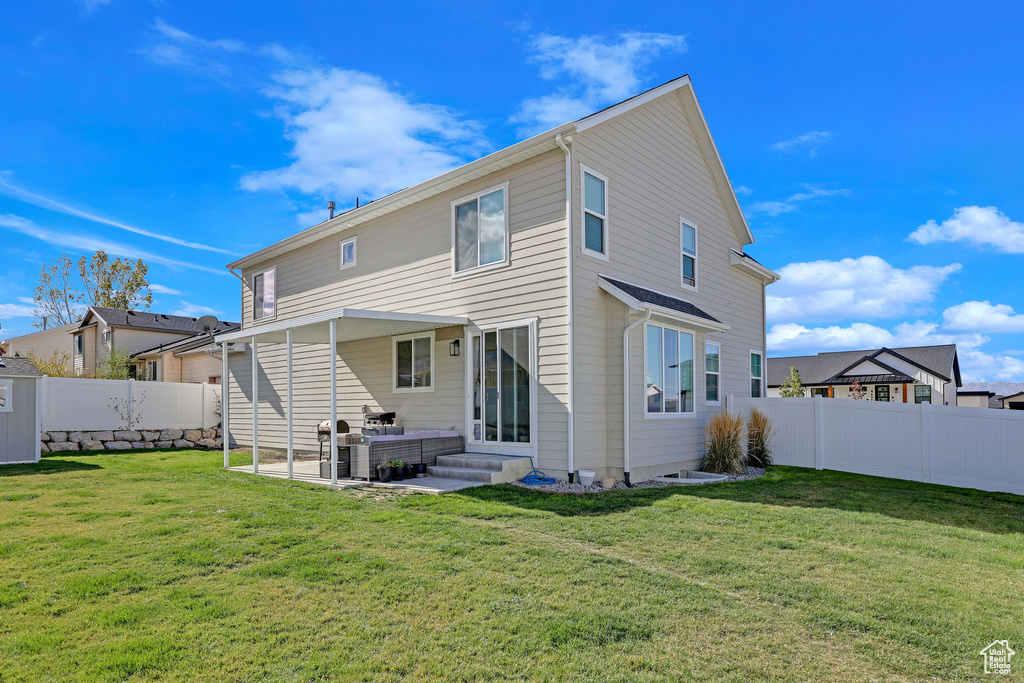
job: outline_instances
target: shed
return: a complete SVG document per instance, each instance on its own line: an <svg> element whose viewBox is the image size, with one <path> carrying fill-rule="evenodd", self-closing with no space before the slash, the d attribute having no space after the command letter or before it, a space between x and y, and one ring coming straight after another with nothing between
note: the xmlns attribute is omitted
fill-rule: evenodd
<svg viewBox="0 0 1024 683"><path fill-rule="evenodd" d="M28 358L4 356L0 358L0 464L25 463L39 462L41 455L41 396L42 374Z"/></svg>

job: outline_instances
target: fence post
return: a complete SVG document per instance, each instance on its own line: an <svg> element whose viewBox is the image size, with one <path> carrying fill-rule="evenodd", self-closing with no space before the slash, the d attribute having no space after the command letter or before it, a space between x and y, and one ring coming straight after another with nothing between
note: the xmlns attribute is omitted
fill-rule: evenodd
<svg viewBox="0 0 1024 683"><path fill-rule="evenodd" d="M207 385L207 381L202 383L201 408L201 412L200 425L202 430L206 430L205 423L205 401Z"/></svg>
<svg viewBox="0 0 1024 683"><path fill-rule="evenodd" d="M921 437L920 470L921 482L930 482L930 427L931 407L930 402L925 402L920 404L921 414Z"/></svg>
<svg viewBox="0 0 1024 683"><path fill-rule="evenodd" d="M44 375L39 388L40 394L40 436L42 431L47 431L47 427L49 423L48 416L47 390L49 377Z"/></svg>
<svg viewBox="0 0 1024 683"><path fill-rule="evenodd" d="M127 404L128 408L128 424L127 428L130 430L133 426L134 411L133 392L133 385L134 381L129 377L127 390L128 390Z"/></svg>
<svg viewBox="0 0 1024 683"><path fill-rule="evenodd" d="M824 469L824 455L825 441L824 436L825 432L824 425L824 398L816 395L813 399L813 416L814 438L814 455L815 469L820 470Z"/></svg>

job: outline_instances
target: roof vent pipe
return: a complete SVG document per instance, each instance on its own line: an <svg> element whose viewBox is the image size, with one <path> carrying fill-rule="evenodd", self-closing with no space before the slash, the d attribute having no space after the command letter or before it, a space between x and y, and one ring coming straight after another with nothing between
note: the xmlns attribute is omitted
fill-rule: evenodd
<svg viewBox="0 0 1024 683"><path fill-rule="evenodd" d="M336 206L334 201L329 201L327 207L329 211L329 219L333 219L335 214L335 210Z"/></svg>

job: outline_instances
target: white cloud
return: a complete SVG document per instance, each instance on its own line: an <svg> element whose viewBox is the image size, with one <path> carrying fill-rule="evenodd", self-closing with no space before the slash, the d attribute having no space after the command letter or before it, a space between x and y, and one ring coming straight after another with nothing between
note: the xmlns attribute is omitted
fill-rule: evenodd
<svg viewBox="0 0 1024 683"><path fill-rule="evenodd" d="M1024 381L1024 359L1012 356L1005 352L993 354L970 348L958 349L958 356L960 363L962 378L964 382L1006 381Z"/></svg>
<svg viewBox="0 0 1024 683"><path fill-rule="evenodd" d="M86 253L102 250L111 255L143 260L149 263L154 263L177 269L182 268L198 270L219 275L227 274L225 270L212 268L188 262L171 259L138 249L133 246L90 235L50 230L41 227L29 220L12 214L0 215L0 227L32 237L53 245L78 250Z"/></svg>
<svg viewBox="0 0 1024 683"><path fill-rule="evenodd" d="M163 37L182 43L191 43L211 48L223 50L230 52L238 52L245 49L245 44L241 41L229 39L209 40L204 40L175 27L158 18L153 26Z"/></svg>
<svg viewBox="0 0 1024 683"><path fill-rule="evenodd" d="M278 169L248 173L241 178L241 186L249 191L294 189L304 193L329 193L343 200L358 195L376 197L430 178L464 163L469 156L481 152L485 143L480 124L462 118L448 108L415 102L409 97L395 91L379 77L365 73L332 68L307 70L290 69L274 75L275 86L268 89L265 94L279 102L276 113L285 123L286 136L293 144L291 165Z"/></svg>
<svg viewBox="0 0 1024 683"><path fill-rule="evenodd" d="M844 196L852 194L849 189L827 189L819 185L808 185L804 185L805 191L795 193L780 201L773 201L759 202L752 204L745 209L745 214L749 219L761 214L765 214L774 217L783 214L797 211L801 202L832 196Z"/></svg>
<svg viewBox="0 0 1024 683"><path fill-rule="evenodd" d="M152 27L157 33L157 42L142 49L141 53L155 63L166 66L182 67L200 74L215 76L225 76L230 72L230 68L220 60L227 54L240 53L247 49L243 42L231 39L205 40L169 24L158 18Z"/></svg>
<svg viewBox="0 0 1024 683"><path fill-rule="evenodd" d="M149 287L152 292L157 294L172 295L180 295L184 294L184 292L168 287L164 285L153 283Z"/></svg>
<svg viewBox="0 0 1024 683"><path fill-rule="evenodd" d="M1024 314L1016 314L1011 306L1004 304L993 304L987 301L970 301L947 308L943 313L944 325L949 330L974 331L984 333L1011 332L1024 332Z"/></svg>
<svg viewBox="0 0 1024 683"><path fill-rule="evenodd" d="M26 305L9 303L0 303L0 319L10 319L24 317L29 317L34 315L35 309L34 305L30 306Z"/></svg>
<svg viewBox="0 0 1024 683"><path fill-rule="evenodd" d="M956 343L962 349L976 349L990 340L986 336L975 334L954 335L943 332L938 324L922 321L901 323L891 330L863 322L855 322L848 326L807 327L796 323L772 324L767 336L769 351L798 351L812 353L823 351L870 349L882 347L933 345Z"/></svg>
<svg viewBox="0 0 1024 683"><path fill-rule="evenodd" d="M831 133L826 131L812 131L788 140L782 141L771 145L771 149L788 153L793 152L805 153L811 158L816 157L821 146L831 138Z"/></svg>
<svg viewBox="0 0 1024 683"><path fill-rule="evenodd" d="M755 193L753 189L744 185L734 186L734 192L739 195L747 196Z"/></svg>
<svg viewBox="0 0 1024 683"><path fill-rule="evenodd" d="M66 203L30 191L13 183L9 180L10 172L0 170L0 193L39 207L80 218L96 223L106 225L147 237L173 244L194 249L232 255L229 250L200 243L192 242L168 235L141 228L99 215L91 210L74 207Z"/></svg>
<svg viewBox="0 0 1024 683"><path fill-rule="evenodd" d="M78 0L78 3L82 8L85 13L90 13L100 7L110 4L113 0Z"/></svg>
<svg viewBox="0 0 1024 683"><path fill-rule="evenodd" d="M903 315L933 300L936 291L947 278L961 269L960 263L941 267L919 266L900 270L876 255L832 261L825 260L791 263L779 269L781 280L769 288L766 301L768 318L771 322L840 320L852 318L885 318Z"/></svg>
<svg viewBox="0 0 1024 683"><path fill-rule="evenodd" d="M908 240L924 245L936 242L952 242L965 241L975 246L987 246L1004 253L1017 254L1024 253L1024 223L1013 221L995 207L966 206L955 209L952 217L939 224L932 220L920 226L908 236Z"/></svg>
<svg viewBox="0 0 1024 683"><path fill-rule="evenodd" d="M540 65L540 76L546 80L568 77L573 83L560 88L554 94L523 100L519 111L510 121L523 125L524 132L539 132L582 117L608 105L637 94L644 81L643 68L663 54L684 52L686 48L685 36L660 33L626 32L613 41L600 36L584 36L573 38L543 34L533 37L529 47L532 54L529 60Z"/></svg>
<svg viewBox="0 0 1024 683"><path fill-rule="evenodd" d="M188 317L199 317L205 315L221 315L221 311L205 306L185 301L180 301L178 308L169 314L174 315Z"/></svg>

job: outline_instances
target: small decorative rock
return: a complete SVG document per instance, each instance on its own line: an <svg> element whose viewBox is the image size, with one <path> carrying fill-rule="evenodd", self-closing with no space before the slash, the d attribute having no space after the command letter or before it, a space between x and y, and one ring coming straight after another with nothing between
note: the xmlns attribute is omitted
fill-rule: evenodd
<svg viewBox="0 0 1024 683"><path fill-rule="evenodd" d="M92 441L100 441L104 442L109 441L114 441L115 439L114 435L112 431L96 431L88 433Z"/></svg>
<svg viewBox="0 0 1024 683"><path fill-rule="evenodd" d="M46 453L49 452L49 447L47 442L42 440L40 445L41 447L40 449L42 453Z"/></svg>
<svg viewBox="0 0 1024 683"><path fill-rule="evenodd" d="M146 447L145 442L141 441L134 441L136 442L131 442L131 448L134 449L142 449Z"/></svg>
<svg viewBox="0 0 1024 683"><path fill-rule="evenodd" d="M45 431L41 433L41 442L45 443L51 441L51 438L49 433Z"/></svg>
<svg viewBox="0 0 1024 683"><path fill-rule="evenodd" d="M112 441L105 444L107 450L129 450L132 448L132 444L127 441Z"/></svg>
<svg viewBox="0 0 1024 683"><path fill-rule="evenodd" d="M155 447L160 449L169 448L173 446L173 441L166 440L168 441L155 441Z"/></svg>
<svg viewBox="0 0 1024 683"><path fill-rule="evenodd" d="M49 452L64 452L79 451L79 443L75 442L69 442L65 440L65 441L49 443Z"/></svg>
<svg viewBox="0 0 1024 683"><path fill-rule="evenodd" d="M202 432L202 437L208 439L212 439L216 438L217 434L217 430L213 429L204 429Z"/></svg>
<svg viewBox="0 0 1024 683"><path fill-rule="evenodd" d="M214 439L214 444L216 448L221 448L223 444L222 439L222 438L218 436L218 437Z"/></svg>
<svg viewBox="0 0 1024 683"><path fill-rule="evenodd" d="M93 451L104 450L104 445L101 441L95 440L85 440L80 443L81 450L86 451Z"/></svg>
<svg viewBox="0 0 1024 683"><path fill-rule="evenodd" d="M204 448L210 449L217 448L216 443L213 439L207 438L203 438L196 442L196 446Z"/></svg>
<svg viewBox="0 0 1024 683"><path fill-rule="evenodd" d="M67 442L67 432L50 431L49 434L53 442L58 443Z"/></svg>
<svg viewBox="0 0 1024 683"><path fill-rule="evenodd" d="M202 438L202 431L198 429L188 429L190 430L185 430L182 439L189 441L196 442Z"/></svg>
<svg viewBox="0 0 1024 683"><path fill-rule="evenodd" d="M162 429L159 439L163 441L171 441L181 439L183 435L183 430L179 429Z"/></svg>
<svg viewBox="0 0 1024 683"><path fill-rule="evenodd" d="M156 441L160 439L160 431L147 431L143 430L145 431L141 431L142 439L147 442L152 442Z"/></svg>
<svg viewBox="0 0 1024 683"><path fill-rule="evenodd" d="M132 430L120 430L114 432L114 441L126 441L130 442L135 441L140 441L142 437L138 431Z"/></svg>
<svg viewBox="0 0 1024 683"><path fill-rule="evenodd" d="M215 431L216 433L216 437L219 438L223 436L222 431L222 429L218 427Z"/></svg>
<svg viewBox="0 0 1024 683"><path fill-rule="evenodd" d="M173 442L174 447L179 448L193 448L195 444L191 441L184 439L178 439Z"/></svg>
<svg viewBox="0 0 1024 683"><path fill-rule="evenodd" d="M83 441L88 440L86 435L82 432L78 431L69 432L68 437L68 441L79 443Z"/></svg>

